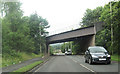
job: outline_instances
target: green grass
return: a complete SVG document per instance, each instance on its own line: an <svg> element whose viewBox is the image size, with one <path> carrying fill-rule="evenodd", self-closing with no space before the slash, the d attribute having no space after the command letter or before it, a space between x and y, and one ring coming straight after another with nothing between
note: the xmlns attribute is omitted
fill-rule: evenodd
<svg viewBox="0 0 120 74"><path fill-rule="evenodd" d="M114 61L120 61L120 56L118 55L111 55L111 60Z"/></svg>
<svg viewBox="0 0 120 74"><path fill-rule="evenodd" d="M2 66L2 57L0 55L0 69Z"/></svg>
<svg viewBox="0 0 120 74"><path fill-rule="evenodd" d="M38 61L36 62L35 62L26 66L19 69L15 71L12 72L25 72L31 69L37 65L41 63L43 63L43 61Z"/></svg>
<svg viewBox="0 0 120 74"><path fill-rule="evenodd" d="M21 52L17 53L16 51L16 55L18 56L12 56L8 54L4 54L2 58L2 67L4 67L15 64L22 63L20 62L24 61L38 57L42 57L43 55L44 54L38 55L37 55L33 53L29 54L24 52Z"/></svg>

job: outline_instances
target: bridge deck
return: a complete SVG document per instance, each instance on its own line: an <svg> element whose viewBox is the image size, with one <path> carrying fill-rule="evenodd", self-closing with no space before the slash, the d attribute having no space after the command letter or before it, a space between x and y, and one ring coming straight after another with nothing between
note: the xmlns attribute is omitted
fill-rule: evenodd
<svg viewBox="0 0 120 74"><path fill-rule="evenodd" d="M49 44L61 42L65 41L69 41L71 38L71 40L77 38L85 36L93 35L96 34L96 31L94 26L88 26L90 27L86 27L73 30L61 33L50 36L47 37L47 41Z"/></svg>

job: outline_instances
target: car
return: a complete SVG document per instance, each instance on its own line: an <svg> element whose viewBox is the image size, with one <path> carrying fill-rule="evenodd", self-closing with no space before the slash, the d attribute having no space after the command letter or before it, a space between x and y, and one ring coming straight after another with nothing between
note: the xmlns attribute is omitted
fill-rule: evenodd
<svg viewBox="0 0 120 74"><path fill-rule="evenodd" d="M72 52L71 51L67 51L67 55L72 55Z"/></svg>
<svg viewBox="0 0 120 74"><path fill-rule="evenodd" d="M67 51L65 51L65 55L67 55Z"/></svg>
<svg viewBox="0 0 120 74"><path fill-rule="evenodd" d="M68 49L68 51L65 51L65 55L72 55L72 53L71 49Z"/></svg>
<svg viewBox="0 0 120 74"><path fill-rule="evenodd" d="M110 56L105 48L101 46L91 46L90 48L89 46L85 53L85 57L84 55L85 59L85 63L93 64L94 63L101 63L110 64L111 62L111 56Z"/></svg>

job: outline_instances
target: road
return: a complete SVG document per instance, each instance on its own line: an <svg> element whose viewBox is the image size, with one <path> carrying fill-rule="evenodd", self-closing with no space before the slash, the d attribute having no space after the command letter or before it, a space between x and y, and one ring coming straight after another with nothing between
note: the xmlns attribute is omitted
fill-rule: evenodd
<svg viewBox="0 0 120 74"><path fill-rule="evenodd" d="M53 56L51 59L34 71L37 72L118 72L118 63L117 62L113 62L109 65L101 64L97 64L89 65L88 63L84 63L84 57L82 56Z"/></svg>

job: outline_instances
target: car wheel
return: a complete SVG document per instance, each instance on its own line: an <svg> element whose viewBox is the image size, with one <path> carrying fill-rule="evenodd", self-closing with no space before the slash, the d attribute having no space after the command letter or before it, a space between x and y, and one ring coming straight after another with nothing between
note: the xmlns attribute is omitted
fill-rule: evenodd
<svg viewBox="0 0 120 74"><path fill-rule="evenodd" d="M85 58L85 63L87 63L87 60Z"/></svg>
<svg viewBox="0 0 120 74"><path fill-rule="evenodd" d="M111 61L110 61L108 62L107 63L107 64L111 64Z"/></svg>
<svg viewBox="0 0 120 74"><path fill-rule="evenodd" d="M91 64L92 64L92 62L91 58L89 58L88 63Z"/></svg>

